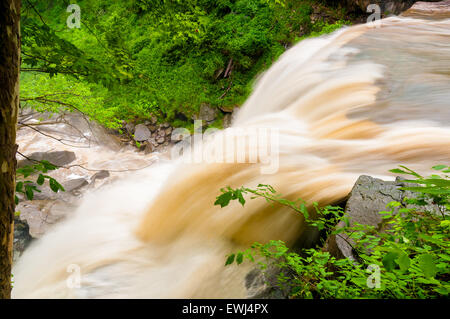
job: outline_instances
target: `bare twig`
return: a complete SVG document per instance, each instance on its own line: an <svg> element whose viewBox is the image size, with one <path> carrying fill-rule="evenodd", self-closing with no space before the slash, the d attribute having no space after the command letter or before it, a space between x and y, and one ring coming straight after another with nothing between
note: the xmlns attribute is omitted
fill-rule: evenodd
<svg viewBox="0 0 450 319"><path fill-rule="evenodd" d="M88 168L80 164L69 165L67 166L62 166L51 163L50 164L56 167L65 169L69 169L73 167L78 167L85 170L89 171L93 171L97 172L100 171L119 172L136 171L144 169L154 164L154 162L151 162L150 164L140 168L134 168L119 170L114 170L98 169L94 169ZM41 161L33 159L29 157L18 151L17 150L17 154L30 161L37 163L41 163Z"/></svg>

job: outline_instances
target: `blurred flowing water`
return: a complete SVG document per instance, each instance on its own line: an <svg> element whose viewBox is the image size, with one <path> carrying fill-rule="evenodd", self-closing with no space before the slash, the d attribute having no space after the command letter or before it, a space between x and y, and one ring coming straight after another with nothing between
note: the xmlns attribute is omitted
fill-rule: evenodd
<svg viewBox="0 0 450 319"><path fill-rule="evenodd" d="M257 199L248 201L244 208L237 202L223 209L213 205L221 187L255 187L258 183L270 184L285 197L291 199L302 198L310 203L315 201L323 205L334 203L347 195L357 178L362 174L389 179L395 178L387 171L402 164L427 175L433 165L450 162L450 19L416 19L412 17L393 17L382 20L380 29L366 24L341 29L329 36L305 40L290 49L258 80L253 93L241 108L231 128L218 134L236 131L240 128L271 128L279 131L279 170L274 174L260 174L261 163L185 163L180 160L162 161L146 169L134 172L101 190L88 194L74 215L56 227L28 249L13 269L15 282L12 296L19 298L117 298L238 298L246 296L244 281L249 265L223 267L226 254L248 246L255 241L265 242L272 239L280 239L292 244L300 239L305 243L314 239L304 229L302 218L289 209ZM91 164L103 157L106 165L136 157L133 153L87 149L83 152L85 161ZM66 280L74 274L67 271L69 265L78 265L81 271L81 287L69 288ZM225 157L234 157L234 151L225 152Z"/></svg>

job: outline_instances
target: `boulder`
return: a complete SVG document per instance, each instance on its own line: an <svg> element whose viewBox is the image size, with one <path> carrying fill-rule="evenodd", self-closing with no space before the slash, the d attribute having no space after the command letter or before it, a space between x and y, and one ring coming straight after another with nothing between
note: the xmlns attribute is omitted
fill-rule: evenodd
<svg viewBox="0 0 450 319"><path fill-rule="evenodd" d="M62 166L67 165L74 161L76 157L75 153L70 151L56 151L52 152L35 152L27 156L32 160L27 159L18 161L18 167L24 167L24 166L36 164L35 160L36 161L40 161L45 160L57 166Z"/></svg>
<svg viewBox="0 0 450 319"><path fill-rule="evenodd" d="M110 175L109 171L105 170L102 170L94 174L91 178L91 182L92 182L96 180L104 179L109 177Z"/></svg>
<svg viewBox="0 0 450 319"><path fill-rule="evenodd" d="M148 140L151 136L151 132L148 128L148 127L143 124L140 124L136 125L134 133L134 140L138 142L140 142Z"/></svg>
<svg viewBox="0 0 450 319"><path fill-rule="evenodd" d="M223 122L222 121L223 127L223 128L227 128L231 126L237 115L237 113L239 109L238 107L234 107L232 113L228 113L224 115Z"/></svg>
<svg viewBox="0 0 450 319"><path fill-rule="evenodd" d="M212 107L208 104L202 104L200 107L200 109L198 117L193 118L206 121L208 124L213 122L216 118L218 112L217 108Z"/></svg>
<svg viewBox="0 0 450 319"><path fill-rule="evenodd" d="M373 226L378 226L382 220L380 212L387 210L386 205L393 201L401 202L405 197L409 198L413 198L417 197L417 193L400 190L400 188L415 185L410 183L405 183L400 177L393 181L386 181L368 176L363 175L359 177L348 197L345 207L345 212L349 218L350 226L356 223ZM351 244L353 241L343 234L339 236L331 236L327 239L326 248L332 255L338 258L346 257L355 260ZM429 204L425 207L421 206L407 205L408 208L418 208L429 211L437 211L440 209L435 205ZM337 224L337 228L344 227L344 221Z"/></svg>
<svg viewBox="0 0 450 319"><path fill-rule="evenodd" d="M247 292L247 299L284 299L288 298L288 293L286 292L277 285L277 277L279 273L279 269L273 266L269 266L264 272L259 268L255 268L248 273L245 278L245 285Z"/></svg>
<svg viewBox="0 0 450 319"><path fill-rule="evenodd" d="M155 147L152 142L148 142L145 146L144 151L145 154L149 154L155 151Z"/></svg>
<svg viewBox="0 0 450 319"><path fill-rule="evenodd" d="M222 106L218 107L221 108L219 109L225 113L232 113L234 111L235 107L236 106Z"/></svg>
<svg viewBox="0 0 450 319"><path fill-rule="evenodd" d="M158 144L163 144L165 140L166 139L162 136L161 136L156 139L156 140Z"/></svg>
<svg viewBox="0 0 450 319"><path fill-rule="evenodd" d="M53 226L57 222L66 217L68 213L76 207L76 206L64 201L58 200L34 200L32 201L19 202L16 208L16 212L20 212L20 220L25 222L29 227L29 234L34 238L39 238Z"/></svg>
<svg viewBox="0 0 450 319"><path fill-rule="evenodd" d="M34 192L34 200L47 200L51 199L55 200L58 199L63 200L68 202L72 202L76 201L76 197L80 195L80 189L89 184L85 178L74 178L76 179L71 179L63 182L59 181L63 187L64 187L65 191L59 191L56 193L52 191L48 185L44 185L40 186L36 185L42 192Z"/></svg>
<svg viewBox="0 0 450 319"><path fill-rule="evenodd" d="M450 18L450 0L444 0L446 1L434 2L422 2L424 1L417 2L408 10L401 15L405 16L412 16L418 18L426 18L430 16L441 18Z"/></svg>
<svg viewBox="0 0 450 319"><path fill-rule="evenodd" d="M126 123L124 127L127 132L131 135L132 135L135 129L135 127L133 123Z"/></svg>
<svg viewBox="0 0 450 319"><path fill-rule="evenodd" d="M390 14L394 14L398 15L411 7L417 0L346 0L347 4L352 7L356 7L365 12L367 11L367 7L371 4L377 4L381 7L381 12L383 15ZM440 0L430 0L429 2L436 2Z"/></svg>
<svg viewBox="0 0 450 319"><path fill-rule="evenodd" d="M29 227L27 223L19 218L19 216L15 216L14 221L14 229L13 252L13 262L15 263L24 251L28 246L32 239L32 238L29 232Z"/></svg>

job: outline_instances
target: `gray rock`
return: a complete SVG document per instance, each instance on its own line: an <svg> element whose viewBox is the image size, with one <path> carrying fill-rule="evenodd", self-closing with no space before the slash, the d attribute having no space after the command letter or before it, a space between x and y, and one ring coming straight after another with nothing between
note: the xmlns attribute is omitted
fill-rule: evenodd
<svg viewBox="0 0 450 319"><path fill-rule="evenodd" d="M94 174L91 178L91 182L92 182L96 180L104 179L109 177L110 175L109 171L105 170L102 170Z"/></svg>
<svg viewBox="0 0 450 319"><path fill-rule="evenodd" d="M381 7L381 12L383 15L390 14L399 14L408 9L417 1L415 0L346 0L347 5L360 8L365 13L368 5L373 4L377 4ZM425 2L436 2L440 0L431 0Z"/></svg>
<svg viewBox="0 0 450 319"><path fill-rule="evenodd" d="M218 112L217 108L212 107L208 104L202 104L200 107L199 116L198 114L198 119L206 121L208 123L209 123L213 122L216 118Z"/></svg>
<svg viewBox="0 0 450 319"><path fill-rule="evenodd" d="M226 113L223 119L222 125L223 123L223 128L227 128L231 126L232 122L232 117L231 113Z"/></svg>
<svg viewBox="0 0 450 319"><path fill-rule="evenodd" d="M169 127L165 129L165 134L166 136L170 136L173 130L173 128L171 127Z"/></svg>
<svg viewBox="0 0 450 319"><path fill-rule="evenodd" d="M426 18L430 16L441 18L450 18L450 0L442 1L432 3L421 1L417 2L408 10L401 15L405 16L413 16L416 18Z"/></svg>
<svg viewBox="0 0 450 319"><path fill-rule="evenodd" d="M135 125L132 123L126 123L125 126L125 130L131 135L132 135L135 129Z"/></svg>
<svg viewBox="0 0 450 319"><path fill-rule="evenodd" d="M137 125L136 125L134 133L134 140L139 142L147 140L151 137L151 131L143 124L139 124Z"/></svg>
<svg viewBox="0 0 450 319"><path fill-rule="evenodd" d="M386 205L393 201L401 202L405 197L410 198L415 198L418 194L408 191L399 190L402 187L414 185L406 182L399 178L394 181L385 181L368 176L363 175L358 178L348 198L345 208L345 212L348 216L350 225L357 223L365 225L378 226L382 220L380 212L387 210ZM341 258L346 257L354 260L356 258L353 254L351 245L353 241L343 234L339 236L331 236L327 239L326 246L328 251L337 258ZM435 205L430 204L424 207L421 205L420 210L437 211L440 209ZM344 221L337 224L337 228L344 227ZM413 205L407 205L408 208L420 208Z"/></svg>
<svg viewBox="0 0 450 319"><path fill-rule="evenodd" d="M13 252L13 262L15 263L22 254L32 240L32 238L29 232L29 228L28 224L17 216L15 216L14 221L14 229Z"/></svg>
<svg viewBox="0 0 450 319"><path fill-rule="evenodd" d="M33 200L57 200L55 199L63 200L68 202L72 202L76 201L76 196L80 196L80 189L85 186L89 184L85 178L77 178L69 180L63 182L59 181L63 187L64 187L65 191L59 191L56 193L52 191L48 185L40 186L36 185L42 192L35 192Z"/></svg>
<svg viewBox="0 0 450 319"><path fill-rule="evenodd" d="M157 137L164 137L166 135L165 130L164 128L160 127L156 132Z"/></svg>
<svg viewBox="0 0 450 319"><path fill-rule="evenodd" d="M157 143L161 144L164 143L165 139L164 137L159 137L156 139Z"/></svg>
<svg viewBox="0 0 450 319"><path fill-rule="evenodd" d="M29 227L29 234L34 238L39 238L53 226L57 222L65 218L67 214L73 210L76 206L64 201L58 200L32 200L34 201L19 202L15 210L20 213L20 220L26 222Z"/></svg>
<svg viewBox="0 0 450 319"><path fill-rule="evenodd" d="M148 140L149 144L153 145L153 147L157 147L158 146L158 142L157 142L155 137L153 137Z"/></svg>
<svg viewBox="0 0 450 319"><path fill-rule="evenodd" d="M286 290L277 285L277 277L279 273L279 269L274 267L269 266L267 270L263 271L259 268L255 268L248 273L245 278L245 285L247 292L247 299L285 299L289 296Z"/></svg>
<svg viewBox="0 0 450 319"><path fill-rule="evenodd" d="M145 154L149 154L153 152L154 152L155 148L155 145L154 147L153 143L150 142L145 146L144 151Z"/></svg>
<svg viewBox="0 0 450 319"><path fill-rule="evenodd" d="M19 168L24 166L36 164L35 160L36 161L41 161L45 160L57 166L62 166L67 165L74 161L76 157L75 153L70 151L56 151L52 152L36 152L26 156L35 161L32 161L27 159L18 161L18 166Z"/></svg>
<svg viewBox="0 0 450 319"><path fill-rule="evenodd" d="M72 192L76 191L85 186L89 184L87 180L84 178L75 178L77 179L72 179L67 181L63 183L62 184L66 192Z"/></svg>

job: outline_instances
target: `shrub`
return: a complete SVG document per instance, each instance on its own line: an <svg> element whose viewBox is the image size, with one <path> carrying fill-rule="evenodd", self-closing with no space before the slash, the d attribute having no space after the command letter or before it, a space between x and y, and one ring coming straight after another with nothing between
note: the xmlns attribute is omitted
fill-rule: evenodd
<svg viewBox="0 0 450 319"><path fill-rule="evenodd" d="M449 279L450 245L449 237L450 225L450 182L449 178L450 166L438 165L433 168L441 173L426 178L403 166L391 172L402 174L409 174L415 178L406 181L417 185L402 188L418 193L417 198L405 198L400 202L392 202L387 205L388 210L381 212L382 222L379 227L357 224L351 225L341 208L329 206L322 208L314 207L318 214L316 219L310 218L303 201L292 202L281 198L269 185L259 185L256 190L244 188L237 189L225 188L217 198L216 205L226 206L232 200L239 200L243 206L245 202L243 194L250 193L257 197L288 206L304 216L306 222L321 229L325 229L328 235L342 236L344 234L349 237L357 260L337 259L324 250L323 242L314 248L293 252L281 241L273 240L266 244L254 243L250 249L228 255L226 265L234 263L241 264L245 258L253 262L256 256L263 257L259 264L264 271L270 265L280 270L277 280L277 286L286 291L291 298L434 298L448 296L450 289ZM430 203L434 204L438 211L426 211L425 206ZM345 226L337 229L333 226L340 220L345 221Z"/></svg>

